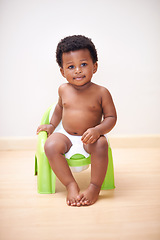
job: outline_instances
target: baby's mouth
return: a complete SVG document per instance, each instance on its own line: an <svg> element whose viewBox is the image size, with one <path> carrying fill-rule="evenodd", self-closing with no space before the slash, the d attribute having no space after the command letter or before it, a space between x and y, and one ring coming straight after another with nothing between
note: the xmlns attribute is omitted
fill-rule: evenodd
<svg viewBox="0 0 160 240"><path fill-rule="evenodd" d="M72 79L79 81L80 81L84 79L86 77L84 76L79 76Z"/></svg>

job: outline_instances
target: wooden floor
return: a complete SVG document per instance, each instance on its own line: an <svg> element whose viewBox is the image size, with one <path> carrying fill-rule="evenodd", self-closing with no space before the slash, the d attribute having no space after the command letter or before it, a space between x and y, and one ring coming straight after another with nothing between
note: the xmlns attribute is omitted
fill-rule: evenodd
<svg viewBox="0 0 160 240"><path fill-rule="evenodd" d="M26 239L43 240L71 240L87 240L117 240L160 240L160 149L156 148L130 149L121 148L123 149L113 149L116 189L108 191L101 191L99 199L95 204L89 207L68 207L65 202L66 191L59 181L57 181L57 193L50 195L39 195L36 188L37 180L34 175L34 151L0 151L0 240L22 240ZM75 176L82 190L86 187L89 181L90 169Z"/></svg>

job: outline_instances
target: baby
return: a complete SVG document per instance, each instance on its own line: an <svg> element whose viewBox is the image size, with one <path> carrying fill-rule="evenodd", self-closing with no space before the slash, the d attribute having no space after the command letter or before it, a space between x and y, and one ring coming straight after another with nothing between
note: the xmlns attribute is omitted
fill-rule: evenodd
<svg viewBox="0 0 160 240"><path fill-rule="evenodd" d="M59 87L59 98L49 125L40 125L37 130L37 134L41 131L45 131L49 134L45 146L45 152L50 164L51 168L67 190L67 204L71 206L81 206L94 204L97 200L106 174L108 162L108 145L107 140L104 134L108 133L115 126L117 117L115 107L110 93L106 88L91 82L93 74L96 73L98 67L97 60L98 62L97 52L91 39L81 35L75 35L64 38L60 41L57 47L56 53L56 57L62 76L68 81ZM68 152L74 142L72 142L69 136L81 136L81 143L85 151L91 155L91 179L88 188L82 193L81 193L78 185L74 178L65 158L64 154ZM53 132L61 120L64 130L63 132Z"/></svg>

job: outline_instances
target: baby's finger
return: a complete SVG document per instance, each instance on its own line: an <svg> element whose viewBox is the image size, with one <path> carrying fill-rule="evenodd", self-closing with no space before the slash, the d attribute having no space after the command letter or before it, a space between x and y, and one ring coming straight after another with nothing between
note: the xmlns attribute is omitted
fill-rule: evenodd
<svg viewBox="0 0 160 240"><path fill-rule="evenodd" d="M40 129L37 131L37 135L38 134L42 131L44 130Z"/></svg>
<svg viewBox="0 0 160 240"><path fill-rule="evenodd" d="M89 144L92 138L92 135L91 137L88 133L83 140L82 142L85 144Z"/></svg>
<svg viewBox="0 0 160 240"><path fill-rule="evenodd" d="M42 131L46 131L46 126L44 125L40 125L37 129L37 134Z"/></svg>
<svg viewBox="0 0 160 240"><path fill-rule="evenodd" d="M86 143L87 144L91 144L95 142L96 140L91 136Z"/></svg>
<svg viewBox="0 0 160 240"><path fill-rule="evenodd" d="M96 142L96 139L92 139L90 142L90 144L92 144Z"/></svg>
<svg viewBox="0 0 160 240"><path fill-rule="evenodd" d="M88 134L87 131L83 133L81 140L83 141L83 140L87 135Z"/></svg>
<svg viewBox="0 0 160 240"><path fill-rule="evenodd" d="M88 139L87 135L81 139L84 144L88 141Z"/></svg>
<svg viewBox="0 0 160 240"><path fill-rule="evenodd" d="M81 141L84 143L86 140L86 136L88 135L84 134L83 134L81 138Z"/></svg>
<svg viewBox="0 0 160 240"><path fill-rule="evenodd" d="M39 126L37 129L37 135L41 130L41 128Z"/></svg>

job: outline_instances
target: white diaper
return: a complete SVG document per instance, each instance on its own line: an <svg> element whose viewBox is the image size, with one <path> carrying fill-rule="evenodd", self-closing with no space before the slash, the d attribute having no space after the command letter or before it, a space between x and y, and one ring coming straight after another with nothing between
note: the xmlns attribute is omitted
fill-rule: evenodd
<svg viewBox="0 0 160 240"><path fill-rule="evenodd" d="M83 136L79 136L71 135L65 131L65 130L63 127L58 131L55 132L61 133L68 137L72 143L73 144L68 152L65 154L66 158L70 159L74 154L81 154L85 156L86 157L90 156L89 155L85 150L83 146L83 142L81 141L81 137Z"/></svg>

